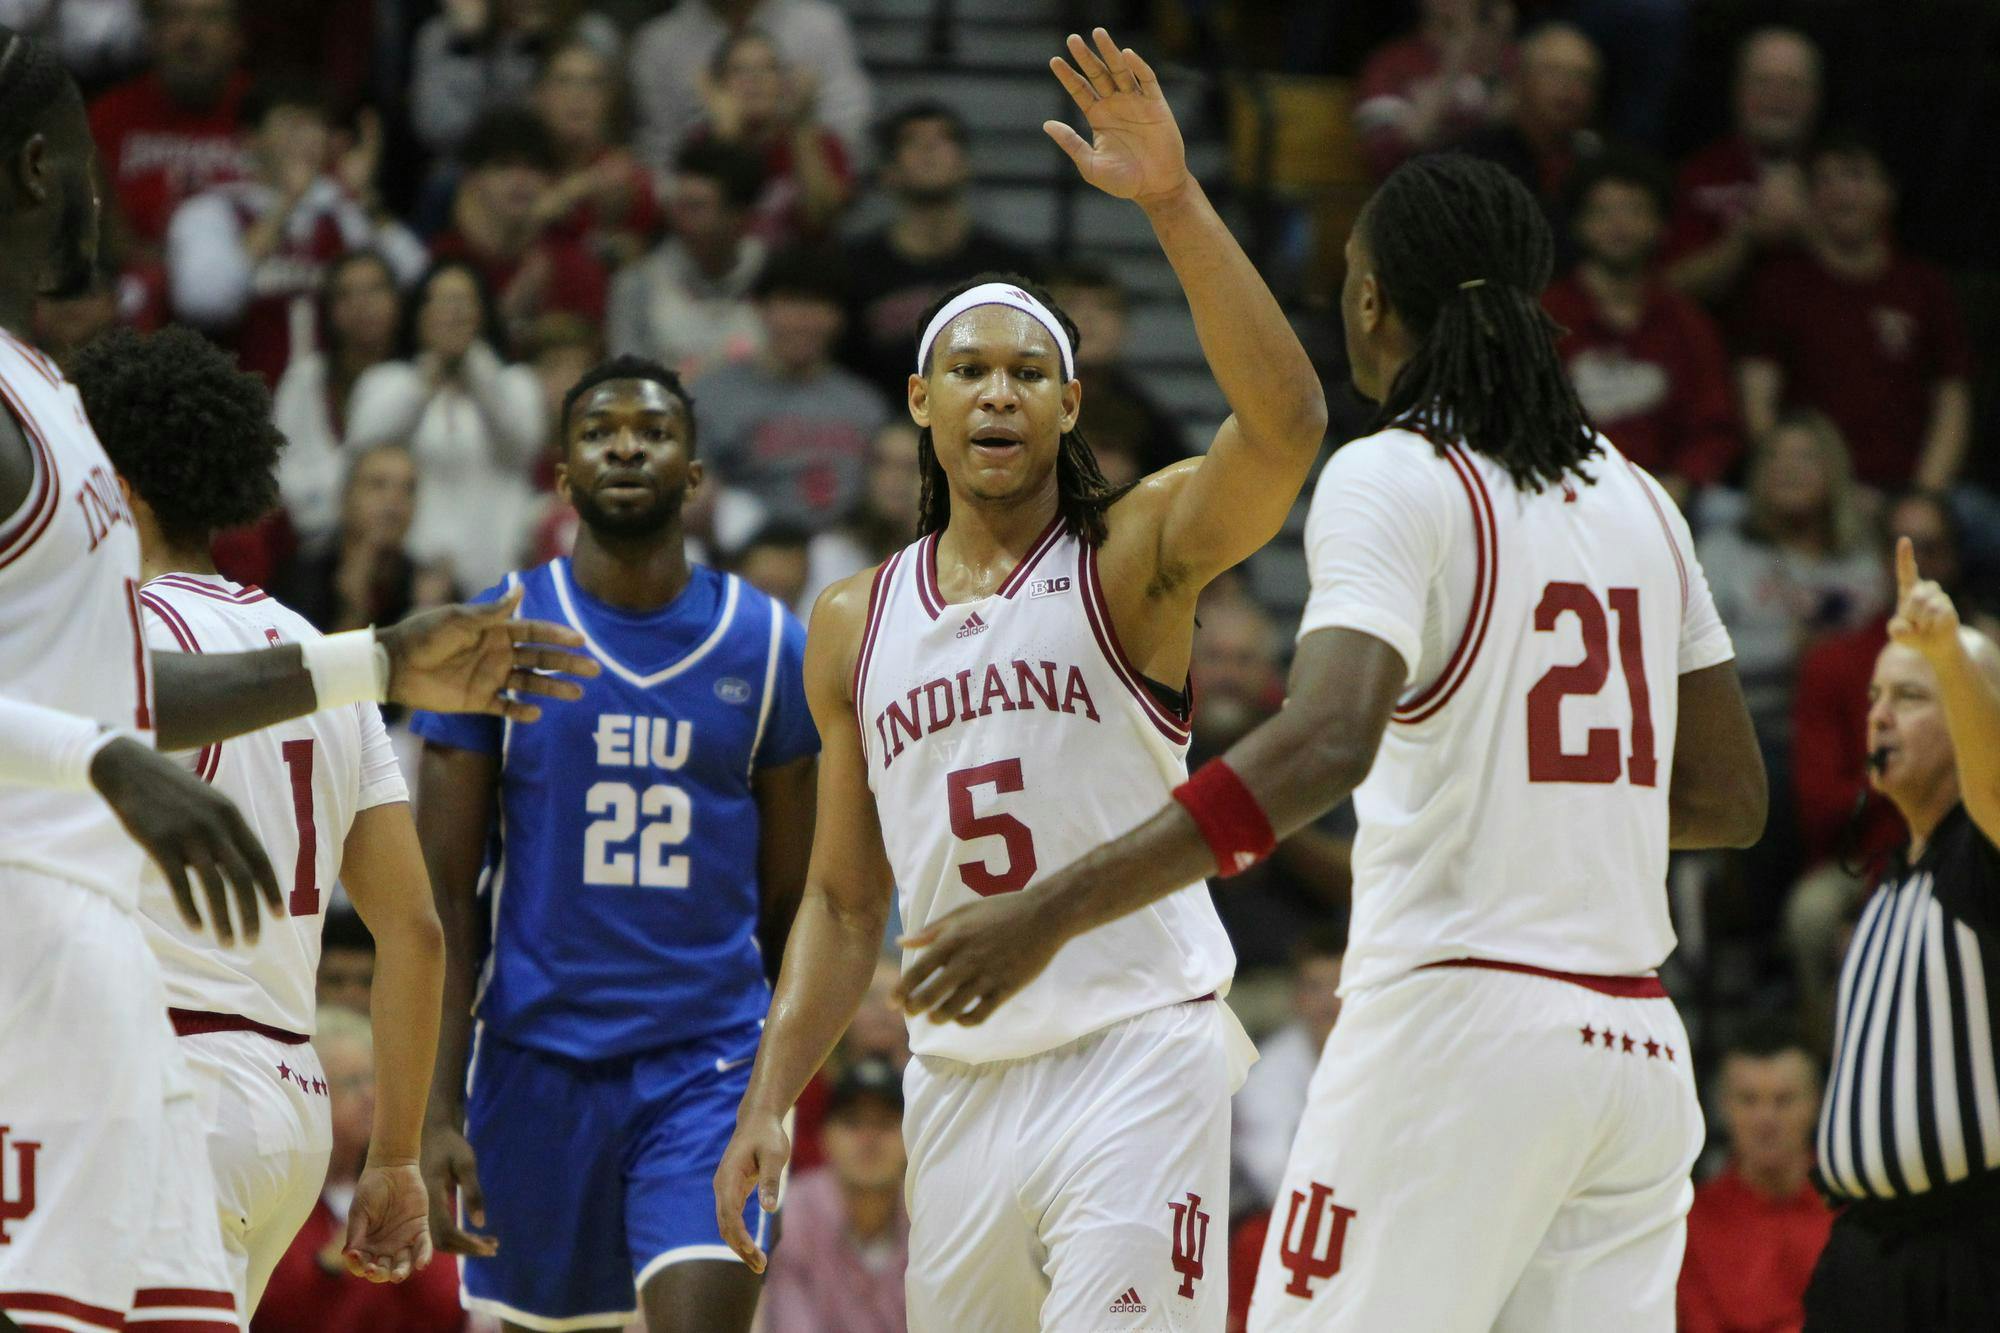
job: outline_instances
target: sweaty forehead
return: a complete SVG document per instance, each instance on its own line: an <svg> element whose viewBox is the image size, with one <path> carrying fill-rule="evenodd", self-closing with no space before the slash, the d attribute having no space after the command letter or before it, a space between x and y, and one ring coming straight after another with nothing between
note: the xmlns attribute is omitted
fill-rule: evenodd
<svg viewBox="0 0 2000 1333"><path fill-rule="evenodd" d="M1026 311L1004 305L984 305L973 307L954 318L940 333L934 345L934 352L979 349L990 353L1007 352L1021 356L1059 357L1058 345L1043 325Z"/></svg>
<svg viewBox="0 0 2000 1333"><path fill-rule="evenodd" d="M663 385L653 380L620 379L607 381L592 388L577 404L573 416L577 418L600 413L630 414L655 412L677 414L683 410L681 401Z"/></svg>

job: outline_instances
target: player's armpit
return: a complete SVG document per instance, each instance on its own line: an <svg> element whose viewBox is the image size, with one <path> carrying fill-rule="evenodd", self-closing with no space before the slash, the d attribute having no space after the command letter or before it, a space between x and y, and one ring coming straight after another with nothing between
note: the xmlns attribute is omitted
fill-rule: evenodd
<svg viewBox="0 0 2000 1333"><path fill-rule="evenodd" d="M1303 432L1282 447L1253 442L1235 416L1224 421L1206 455L1179 463L1149 477L1127 500L1156 488L1157 580L1197 590L1277 537L1303 488L1319 450L1324 426L1308 435Z"/></svg>
<svg viewBox="0 0 2000 1333"><path fill-rule="evenodd" d="M1761 836L1767 814L1768 786L1761 755L1733 660L1678 676L1678 725L1669 794L1669 847L1678 850L1749 846Z"/></svg>

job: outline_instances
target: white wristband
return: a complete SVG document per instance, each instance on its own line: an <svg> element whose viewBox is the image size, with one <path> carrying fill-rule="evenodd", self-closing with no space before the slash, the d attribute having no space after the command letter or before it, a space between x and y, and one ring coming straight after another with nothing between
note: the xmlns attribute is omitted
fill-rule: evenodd
<svg viewBox="0 0 2000 1333"><path fill-rule="evenodd" d="M91 789L90 766L97 753L111 741L135 734L123 728L106 727L94 720L41 705L0 698L0 782L73 791L85 791Z"/></svg>
<svg viewBox="0 0 2000 1333"><path fill-rule="evenodd" d="M323 711L359 702L382 702L386 696L390 665L387 649L377 641L373 628L347 631L305 641L301 646L303 662L313 680L317 710Z"/></svg>

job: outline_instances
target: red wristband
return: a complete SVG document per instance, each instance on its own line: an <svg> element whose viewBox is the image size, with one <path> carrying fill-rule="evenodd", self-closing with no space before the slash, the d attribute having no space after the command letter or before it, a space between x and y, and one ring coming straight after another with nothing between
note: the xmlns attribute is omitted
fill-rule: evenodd
<svg viewBox="0 0 2000 1333"><path fill-rule="evenodd" d="M1272 853L1276 839L1268 819L1255 798L1232 768L1221 757L1204 764L1189 780L1174 789L1171 796L1186 809L1212 852L1219 876L1228 877L1252 867Z"/></svg>

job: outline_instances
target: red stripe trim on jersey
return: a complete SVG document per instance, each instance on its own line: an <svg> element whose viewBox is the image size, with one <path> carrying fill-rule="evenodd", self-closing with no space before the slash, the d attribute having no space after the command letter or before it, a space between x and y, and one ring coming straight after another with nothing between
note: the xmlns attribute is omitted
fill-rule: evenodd
<svg viewBox="0 0 2000 1333"><path fill-rule="evenodd" d="M916 585L920 602L928 615L934 621L939 618L946 604L938 587L936 571L936 551L941 533L934 532L923 539L916 560Z"/></svg>
<svg viewBox="0 0 2000 1333"><path fill-rule="evenodd" d="M54 388L61 389L62 379L59 370L41 351L10 332L0 330L31 367Z"/></svg>
<svg viewBox="0 0 2000 1333"><path fill-rule="evenodd" d="M194 634L178 610L162 597L141 589L138 599L162 621L184 653L199 653L203 651ZM196 776L205 782L212 782L218 768L221 746L219 742L202 747L196 758ZM145 585L150 587L156 579Z"/></svg>
<svg viewBox="0 0 2000 1333"><path fill-rule="evenodd" d="M157 1318L142 1314L135 1314L129 1317L125 1326L128 1330L141 1330L145 1333L240 1333L240 1326L232 1313L228 1317L200 1318L184 1318L169 1313Z"/></svg>
<svg viewBox="0 0 2000 1333"><path fill-rule="evenodd" d="M15 1291L0 1293L0 1309L12 1314L25 1313L57 1314L112 1330L123 1329L125 1317L121 1311L100 1307L51 1293Z"/></svg>
<svg viewBox="0 0 2000 1333"><path fill-rule="evenodd" d="M866 747L866 726L863 708L865 681L884 614L888 590L905 552L900 550L878 567L871 586L864 626L864 635L861 649L856 658L852 688L852 696L858 725L861 729L864 752Z"/></svg>
<svg viewBox="0 0 2000 1333"><path fill-rule="evenodd" d="M240 1015L227 1013L170 1008L168 1014L177 1034L182 1037L223 1032L251 1032L288 1045L308 1044L310 1037L262 1023Z"/></svg>
<svg viewBox="0 0 2000 1333"><path fill-rule="evenodd" d="M1627 458L1627 466L1632 470L1640 488L1653 510L1672 553L1678 575L1683 611L1687 608L1689 597L1689 582L1686 564L1669 522L1651 485L1641 469Z"/></svg>
<svg viewBox="0 0 2000 1333"><path fill-rule="evenodd" d="M997 591L997 595L1010 599L1025 583L1034 566L1057 544L1064 532L1062 516L1058 514L1048 526Z"/></svg>
<svg viewBox="0 0 2000 1333"><path fill-rule="evenodd" d="M236 1303L232 1292L212 1289L170 1288L138 1289L132 1303L132 1310L165 1307L188 1308L207 1308L235 1311Z"/></svg>
<svg viewBox="0 0 2000 1333"><path fill-rule="evenodd" d="M1513 972L1566 982L1617 998L1667 998L1668 994L1658 975L1604 975L1567 972L1527 964L1475 958L1461 958L1424 964L1419 970L1443 968L1469 968Z"/></svg>
<svg viewBox="0 0 2000 1333"><path fill-rule="evenodd" d="M1490 623L1498 579L1497 530L1489 496L1475 466L1454 446L1443 451L1443 457L1450 463L1466 495L1472 514L1475 537L1475 578L1473 600L1462 634L1444 669L1426 690L1393 711L1392 720L1411 725L1428 720L1444 707L1469 675Z"/></svg>
<svg viewBox="0 0 2000 1333"><path fill-rule="evenodd" d="M60 476L53 457L39 428L10 386L0 379L0 392L29 442L35 470L29 495L8 524L0 528L0 568L4 568L30 549L52 520L60 503Z"/></svg>
<svg viewBox="0 0 2000 1333"><path fill-rule="evenodd" d="M1082 554L1078 564L1086 618L1108 663L1151 722L1164 736L1176 745L1186 745L1191 737L1189 723L1173 715L1144 687L1139 673L1124 653L1102 592L1096 564L1096 549L1085 543L1079 543Z"/></svg>
<svg viewBox="0 0 2000 1333"><path fill-rule="evenodd" d="M194 593L217 600L246 605L269 600L269 595L254 585L244 585L239 589L226 589L191 578L173 574L162 574L149 581L147 587L156 584Z"/></svg>

